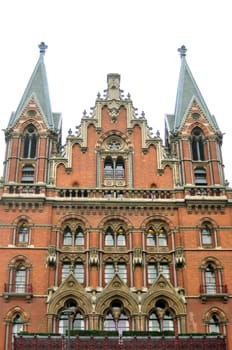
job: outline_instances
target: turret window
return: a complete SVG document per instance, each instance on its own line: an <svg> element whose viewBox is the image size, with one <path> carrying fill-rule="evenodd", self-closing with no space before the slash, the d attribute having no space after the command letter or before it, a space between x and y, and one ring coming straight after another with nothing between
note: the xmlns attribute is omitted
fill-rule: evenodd
<svg viewBox="0 0 232 350"><path fill-rule="evenodd" d="M27 165L23 167L22 172L22 178L21 182L24 183L33 183L34 181L34 167L31 165Z"/></svg>
<svg viewBox="0 0 232 350"><path fill-rule="evenodd" d="M204 168L196 168L194 171L195 181L195 185L202 186L207 186L206 171Z"/></svg>
<svg viewBox="0 0 232 350"><path fill-rule="evenodd" d="M122 179L125 177L125 173L124 168L125 170L124 159L121 157L119 157L115 160L114 161L111 157L107 157L104 162L104 178L107 179Z"/></svg>
<svg viewBox="0 0 232 350"><path fill-rule="evenodd" d="M36 131L33 125L29 125L26 130L24 136L24 148L23 157L26 158L35 158L36 154L36 148L37 138Z"/></svg>
<svg viewBox="0 0 232 350"><path fill-rule="evenodd" d="M200 161L201 161L205 160L204 153L203 134L200 128L197 127L193 130L192 135L192 154L193 160Z"/></svg>

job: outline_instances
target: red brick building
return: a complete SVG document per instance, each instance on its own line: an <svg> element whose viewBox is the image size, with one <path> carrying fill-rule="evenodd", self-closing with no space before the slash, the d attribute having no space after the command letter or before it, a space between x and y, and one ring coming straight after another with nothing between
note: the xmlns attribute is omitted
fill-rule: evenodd
<svg viewBox="0 0 232 350"><path fill-rule="evenodd" d="M222 134L215 118L210 112L187 64L185 46L180 47L181 64L174 115L167 115L165 121L165 141L161 139L159 133L153 135L143 114L138 116L130 96L124 97L121 91L119 74L108 74L104 96L98 95L91 115L84 114L76 131L70 130L63 147L61 140L62 129L61 115L52 112L44 59L46 45L41 42L39 58L17 109L11 116L5 131L6 149L3 179L0 185L0 316L0 349L11 350L13 335L23 330L36 333L51 332L64 334L68 326L64 311L71 308L72 312L70 325L71 329L101 330L170 331L176 334L187 333L220 333L227 337L228 349L232 349L231 308L232 276L231 272L232 224L232 192L224 178L224 166L221 152Z"/></svg>

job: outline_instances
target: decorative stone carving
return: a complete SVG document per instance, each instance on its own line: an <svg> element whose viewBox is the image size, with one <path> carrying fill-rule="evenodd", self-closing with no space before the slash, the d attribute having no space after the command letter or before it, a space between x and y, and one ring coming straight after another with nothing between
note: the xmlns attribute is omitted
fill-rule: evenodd
<svg viewBox="0 0 232 350"><path fill-rule="evenodd" d="M92 248L90 251L90 253L89 262L90 266L98 266L99 264L99 257L98 250L96 248Z"/></svg>
<svg viewBox="0 0 232 350"><path fill-rule="evenodd" d="M143 265L142 264L142 250L139 248L135 248L134 252L133 253L133 265L134 267L139 266Z"/></svg>
<svg viewBox="0 0 232 350"><path fill-rule="evenodd" d="M175 254L175 261L176 267L183 268L185 264L185 262L184 251L182 247L178 247L177 249L176 247Z"/></svg>
<svg viewBox="0 0 232 350"><path fill-rule="evenodd" d="M46 262L48 266L52 267L56 266L57 257L56 256L56 247L54 246L48 246L48 255L46 259Z"/></svg>

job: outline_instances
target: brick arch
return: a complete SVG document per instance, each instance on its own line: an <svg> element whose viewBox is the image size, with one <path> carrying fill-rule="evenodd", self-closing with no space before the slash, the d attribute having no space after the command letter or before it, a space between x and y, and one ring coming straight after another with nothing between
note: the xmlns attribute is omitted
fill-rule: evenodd
<svg viewBox="0 0 232 350"><path fill-rule="evenodd" d="M12 222L13 225L18 226L22 221L26 221L30 227L31 226L35 224L34 223L30 217L26 215L21 215L15 218L14 219Z"/></svg>
<svg viewBox="0 0 232 350"><path fill-rule="evenodd" d="M86 229L90 229L91 227L90 223L89 222L86 218L86 217L79 215L69 214L71 215L66 215L59 219L55 227L55 228L60 230L65 224L66 222L73 221L78 222L78 221L83 224L83 225Z"/></svg>
<svg viewBox="0 0 232 350"><path fill-rule="evenodd" d="M24 255L17 255L12 258L11 259L8 264L8 266L12 266L12 267L17 265L18 262L24 262L25 266L26 267L28 268L32 266L32 262Z"/></svg>
<svg viewBox="0 0 232 350"><path fill-rule="evenodd" d="M151 216L147 218L142 222L141 227L144 230L148 225L153 223L154 221L158 221L162 222L168 226L169 226L170 229L173 230L175 229L173 222L168 218L161 215L154 215L156 216Z"/></svg>
<svg viewBox="0 0 232 350"><path fill-rule="evenodd" d="M12 323L14 318L17 314L19 314L23 323L25 323L29 321L30 319L30 317L28 313L24 311L24 309L20 306L15 306L8 310L4 317L4 321L7 323Z"/></svg>
<svg viewBox="0 0 232 350"><path fill-rule="evenodd" d="M193 131L196 127L200 129L201 129L203 136L205 137L209 135L209 125L207 125L207 126L200 122L196 121L197 122L192 123L188 126L187 126L185 130L188 135L191 136Z"/></svg>
<svg viewBox="0 0 232 350"><path fill-rule="evenodd" d="M216 257L212 256L207 256L209 257L205 257L201 262L200 267L201 269L205 269L206 268L208 264L212 264L216 269L220 269L222 268L222 264L221 263Z"/></svg>
<svg viewBox="0 0 232 350"><path fill-rule="evenodd" d="M203 319L204 321L209 322L211 318L214 314L218 316L221 322L227 322L227 318L225 312L221 309L217 307L214 306L210 308L204 313Z"/></svg>
<svg viewBox="0 0 232 350"><path fill-rule="evenodd" d="M103 143L108 137L113 136L117 136L123 139L124 141L131 150L133 147L132 143L129 137L120 131L118 130L110 130L100 136L96 143L96 150L99 150L102 146Z"/></svg>
<svg viewBox="0 0 232 350"><path fill-rule="evenodd" d="M133 228L133 224L125 217L120 215L107 215L109 216L105 216L100 222L98 226L98 228L102 229L106 226L109 221L110 224L110 221L118 221L124 223L124 224L128 229L132 229Z"/></svg>
<svg viewBox="0 0 232 350"><path fill-rule="evenodd" d="M37 133L44 132L45 127L47 130L47 126L46 128L45 124L43 125L34 119L29 119L27 120L19 126L19 131L23 134L28 126L31 125L33 125L35 128Z"/></svg>
<svg viewBox="0 0 232 350"><path fill-rule="evenodd" d="M56 294L52 299L50 303L49 303L47 315L48 314L58 315L61 310L65 307L65 303L69 300L72 299L77 302L77 307L86 315L90 313L91 311L91 303L90 299L86 297L84 293L83 293L77 289L69 291L71 290L68 287L67 289L57 293Z"/></svg>
<svg viewBox="0 0 232 350"><path fill-rule="evenodd" d="M96 308L96 312L100 313L102 316L106 311L106 310L110 308L111 303L116 300L120 301L122 303L123 307L125 310L130 316L137 312L138 312L138 307L137 303L133 297L128 293L128 291L112 289L105 292L97 299Z"/></svg>
<svg viewBox="0 0 232 350"><path fill-rule="evenodd" d="M186 307L184 303L179 299L181 298L167 290L162 290L162 292L159 290L152 292L147 298L146 296L143 303L142 304L142 310L140 310L146 314L150 313L152 309L154 309L156 302L162 299L163 300L167 303L168 307L174 311L176 316L186 314Z"/></svg>
<svg viewBox="0 0 232 350"><path fill-rule="evenodd" d="M196 226L197 228L201 228L206 222L209 222L213 228L219 228L219 226L216 222L216 221L211 218L207 217L202 217L204 218L201 218L198 222Z"/></svg>

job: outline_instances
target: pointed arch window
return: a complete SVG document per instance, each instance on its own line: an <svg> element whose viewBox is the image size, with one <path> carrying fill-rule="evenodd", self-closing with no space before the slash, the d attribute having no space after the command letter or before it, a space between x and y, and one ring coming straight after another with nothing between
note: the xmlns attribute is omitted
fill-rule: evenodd
<svg viewBox="0 0 232 350"><path fill-rule="evenodd" d="M112 330L110 331L117 330L121 335L123 331L125 331L129 330L129 318L126 313L122 304L120 301L115 300L111 303L110 307L105 316L103 326L104 330Z"/></svg>
<svg viewBox="0 0 232 350"><path fill-rule="evenodd" d="M74 275L77 280L79 283L83 283L84 281L84 266L82 262L79 262L74 264Z"/></svg>
<svg viewBox="0 0 232 350"><path fill-rule="evenodd" d="M126 246L126 234L125 230L122 226L115 228L113 228L110 226L106 229L105 234L105 246L110 246L121 247Z"/></svg>
<svg viewBox="0 0 232 350"><path fill-rule="evenodd" d="M218 316L215 314L213 314L209 322L209 333L220 333L220 322Z"/></svg>
<svg viewBox="0 0 232 350"><path fill-rule="evenodd" d="M72 233L69 227L67 226L64 231L63 238L63 245L70 246L72 245Z"/></svg>
<svg viewBox="0 0 232 350"><path fill-rule="evenodd" d="M26 158L35 158L36 154L36 153L37 133L35 128L33 125L29 125L25 131L24 136L24 148L23 157Z"/></svg>
<svg viewBox="0 0 232 350"><path fill-rule="evenodd" d="M108 178L112 179L114 176L114 170L113 161L111 157L106 157L104 164L104 178L106 179L110 179Z"/></svg>
<svg viewBox="0 0 232 350"><path fill-rule="evenodd" d="M168 244L168 238L167 231L164 226L159 226L158 228L151 226L147 229L146 234L146 242L147 246L151 246L166 247Z"/></svg>
<svg viewBox="0 0 232 350"><path fill-rule="evenodd" d="M120 156L115 160L111 159L113 158L109 156L107 156L104 162L104 178L107 179L123 179L125 176L125 168L124 159Z"/></svg>
<svg viewBox="0 0 232 350"><path fill-rule="evenodd" d="M206 267L205 272L205 277L206 293L209 294L216 294L216 276L214 267L210 264Z"/></svg>
<svg viewBox="0 0 232 350"><path fill-rule="evenodd" d="M206 248L213 248L217 246L217 238L216 231L212 226L211 224L206 222L207 223L204 223L200 230L200 233L201 245Z"/></svg>
<svg viewBox="0 0 232 350"><path fill-rule="evenodd" d="M26 222L22 222L24 223L21 223L17 230L16 237L16 243L20 244L24 244L28 243L29 239L29 228Z"/></svg>
<svg viewBox="0 0 232 350"><path fill-rule="evenodd" d="M62 265L62 274L61 279L62 277L62 282L67 278L71 271L71 263L69 262L63 262Z"/></svg>
<svg viewBox="0 0 232 350"><path fill-rule="evenodd" d="M63 310L61 310L58 321L58 332L65 335L67 333L69 326L71 330L75 330L73 329L80 330L84 330L85 328L85 324L84 317L76 301L71 299L66 301L65 306Z"/></svg>
<svg viewBox="0 0 232 350"><path fill-rule="evenodd" d="M19 333L23 331L23 324L20 314L16 314L13 319L12 326L12 341L14 340L14 336L15 336Z"/></svg>
<svg viewBox="0 0 232 350"><path fill-rule="evenodd" d="M149 331L157 331L161 332L166 331L173 331L174 333L174 314L172 310L170 308L165 300L158 300L155 305L154 309L151 312L149 316L148 325Z"/></svg>
<svg viewBox="0 0 232 350"><path fill-rule="evenodd" d="M124 177L124 159L122 157L118 157L116 161L115 170L115 178L119 179L123 179Z"/></svg>
<svg viewBox="0 0 232 350"><path fill-rule="evenodd" d="M203 145L204 136L201 129L198 127L197 127L193 129L192 134L192 154L193 160L199 161L203 161L205 160L204 151L204 143Z"/></svg>
<svg viewBox="0 0 232 350"><path fill-rule="evenodd" d="M76 231L75 234L75 240L74 244L77 245L82 246L80 245L84 245L84 236L83 229L79 226Z"/></svg>

